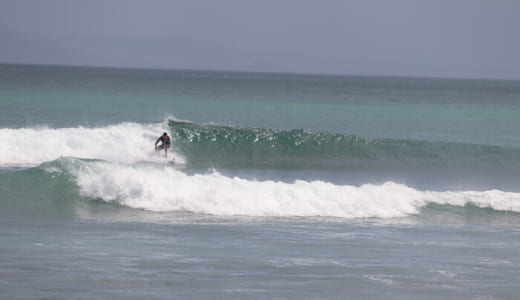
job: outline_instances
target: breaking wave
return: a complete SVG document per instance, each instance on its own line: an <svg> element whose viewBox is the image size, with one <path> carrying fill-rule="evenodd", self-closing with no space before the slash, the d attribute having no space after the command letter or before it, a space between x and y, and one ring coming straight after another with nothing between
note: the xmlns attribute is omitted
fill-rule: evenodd
<svg viewBox="0 0 520 300"><path fill-rule="evenodd" d="M264 128L250 128L216 125L206 125L174 120L167 120L161 123L149 124L127 123L95 128L80 127L72 128L38 128L0 129L0 167L34 166L63 157L70 157L101 160L129 164L141 161L164 162L163 158L154 151L153 146L155 139L164 131L169 131L173 139L171 155L175 161L198 169L219 168L233 168L246 169L257 168L284 169L357 170L382 170L415 169L424 170L450 168L467 169L472 170L507 169L518 173L520 169L520 149L497 146L464 144L409 140L382 139L323 132L315 132L301 129L287 130Z"/></svg>
<svg viewBox="0 0 520 300"><path fill-rule="evenodd" d="M0 175L0 183L9 185L9 182L39 182L42 186L53 187L39 193L40 207L42 199L52 201L67 191L64 201L77 198L84 202L99 201L156 212L185 212L226 216L328 217L347 218L394 218L420 214L420 210L431 204L456 206L463 207L468 205L500 211L520 213L520 194L496 190L480 191L432 191L415 189L405 185L392 182L382 184L340 185L322 181L312 181L296 180L292 182L265 180L261 181L225 176L216 171L190 175L169 166L143 165L130 165L100 161L85 160L70 158L62 158L35 168ZM5 201L16 201L20 198L35 200L30 197L8 196L10 187L2 186ZM12 180L3 180L8 176L19 176ZM26 185L26 189L37 189L36 186ZM73 190L76 196L71 196Z"/></svg>

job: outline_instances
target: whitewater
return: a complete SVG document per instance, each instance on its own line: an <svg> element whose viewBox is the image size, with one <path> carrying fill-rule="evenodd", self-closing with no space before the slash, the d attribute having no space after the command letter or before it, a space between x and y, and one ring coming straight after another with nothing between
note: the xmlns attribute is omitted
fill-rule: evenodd
<svg viewBox="0 0 520 300"><path fill-rule="evenodd" d="M308 182L299 180L292 183L269 181L251 181L239 178L231 178L223 176L216 172L208 174L187 175L172 168L159 169L116 166L105 163L93 163L68 170L73 174L82 194L92 198L100 198L106 201L114 201L127 206L155 211L184 211L217 215L272 216L310 216L360 218L368 218L373 217L382 218L401 217L418 213L420 208L430 203L460 206L471 204L483 208L490 208L502 211L520 212L520 194L497 191L475 192L470 191L458 192L440 192L418 191L401 184L388 182L381 185L341 186L321 181Z"/></svg>
<svg viewBox="0 0 520 300"><path fill-rule="evenodd" d="M134 123L123 123L106 127L90 128L83 127L67 128L24 128L14 129L4 128L0 129L0 138L3 142L0 146L0 166L24 167L36 165L57 159L63 156L98 159L116 162L129 163L145 160L161 160L155 155L150 155L153 151L153 143L149 143L165 128L160 124L143 125Z"/></svg>

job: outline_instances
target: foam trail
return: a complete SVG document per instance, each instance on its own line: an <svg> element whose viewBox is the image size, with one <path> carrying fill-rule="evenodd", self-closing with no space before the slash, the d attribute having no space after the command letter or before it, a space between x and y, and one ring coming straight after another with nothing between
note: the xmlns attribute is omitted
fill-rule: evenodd
<svg viewBox="0 0 520 300"><path fill-rule="evenodd" d="M360 186L338 185L321 181L297 181L290 183L271 181L256 181L227 177L215 172L207 174L188 175L173 168L156 168L141 166L116 165L104 162L87 162L72 160L66 163L65 170L73 176L83 196L102 199L108 202L116 202L126 206L160 212L169 211L185 211L216 215L273 216L320 216L350 218L384 218L403 217L419 213L420 209L429 203L446 204L460 206L468 204L504 211L520 212L520 194L497 191L473 192L447 192L419 191L404 185L390 182L380 185L365 184Z"/></svg>
<svg viewBox="0 0 520 300"><path fill-rule="evenodd" d="M155 138L165 130L167 124L163 123L154 124L123 123L104 127L94 128L79 127L75 128L42 128L0 129L0 166L32 166L45 162L55 160L60 157L67 156L81 158L97 159L125 163L132 163L140 161L162 161L162 158L153 151L153 145ZM183 158L177 155L175 160L182 162Z"/></svg>

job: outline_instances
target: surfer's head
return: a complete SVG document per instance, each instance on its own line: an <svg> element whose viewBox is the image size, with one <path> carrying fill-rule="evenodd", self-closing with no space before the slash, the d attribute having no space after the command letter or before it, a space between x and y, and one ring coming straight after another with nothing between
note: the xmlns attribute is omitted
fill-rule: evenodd
<svg viewBox="0 0 520 300"><path fill-rule="evenodd" d="M163 136L167 136L167 133L165 132L164 131Z"/></svg>

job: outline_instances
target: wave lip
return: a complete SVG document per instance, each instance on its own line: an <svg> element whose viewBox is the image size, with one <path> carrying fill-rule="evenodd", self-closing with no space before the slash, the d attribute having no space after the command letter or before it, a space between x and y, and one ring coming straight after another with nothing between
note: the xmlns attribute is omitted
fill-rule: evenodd
<svg viewBox="0 0 520 300"><path fill-rule="evenodd" d="M419 214L421 209L430 204L461 206L472 205L483 208L520 213L520 194L493 190L480 192L476 191L420 191L402 184L388 182L380 185L368 184L357 186L335 184L322 181L309 181L297 180L291 183L272 181L257 181L234 177L226 177L217 172L189 175L171 167L158 168L151 166L132 166L99 161L85 161L73 159L60 159L56 165L46 166L45 170L52 174L65 172L70 175L83 197L111 202L130 207L158 212L167 212L182 211L223 216L310 217L367 218L395 218Z"/></svg>

